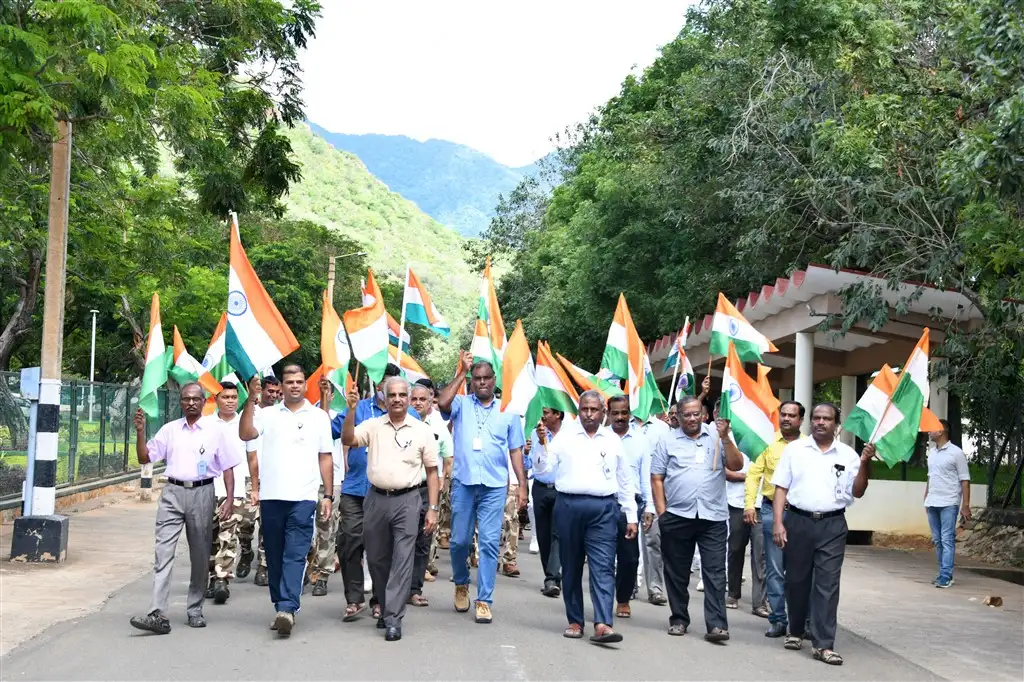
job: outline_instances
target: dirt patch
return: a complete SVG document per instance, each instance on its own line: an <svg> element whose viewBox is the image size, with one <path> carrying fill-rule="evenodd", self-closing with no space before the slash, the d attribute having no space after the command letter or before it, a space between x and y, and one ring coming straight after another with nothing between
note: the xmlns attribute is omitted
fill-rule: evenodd
<svg viewBox="0 0 1024 682"><path fill-rule="evenodd" d="M933 546L930 536L916 535L900 535L875 532L872 538L872 546L909 551L932 550Z"/></svg>

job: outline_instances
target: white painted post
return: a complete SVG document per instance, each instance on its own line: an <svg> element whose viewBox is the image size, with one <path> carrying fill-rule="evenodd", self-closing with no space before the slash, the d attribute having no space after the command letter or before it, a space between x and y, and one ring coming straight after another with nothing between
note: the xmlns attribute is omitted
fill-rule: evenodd
<svg viewBox="0 0 1024 682"><path fill-rule="evenodd" d="M809 417L812 408L814 384L813 379L814 347L814 333L798 332L795 340L794 393L794 399L803 405L807 411L807 416L804 420L801 429L802 433L809 434L811 421Z"/></svg>

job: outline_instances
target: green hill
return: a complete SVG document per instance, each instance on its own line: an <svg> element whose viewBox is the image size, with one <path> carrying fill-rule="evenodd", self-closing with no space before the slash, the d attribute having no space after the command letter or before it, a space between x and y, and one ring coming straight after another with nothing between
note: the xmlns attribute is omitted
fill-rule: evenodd
<svg viewBox="0 0 1024 682"><path fill-rule="evenodd" d="M463 238L453 230L440 224L424 213L413 203L395 193L371 174L356 156L336 149L303 124L287 132L294 150L294 159L302 168L303 180L291 186L287 202L289 217L314 221L359 242L376 274L400 280L408 263L430 291L438 308L447 318L453 330L453 338L466 326L474 313L479 289L479 274L471 269L463 257ZM418 358L427 370L438 362L454 367L454 348L437 336L429 358ZM425 330L410 328L412 334L432 334ZM391 313L398 319L398 310Z"/></svg>

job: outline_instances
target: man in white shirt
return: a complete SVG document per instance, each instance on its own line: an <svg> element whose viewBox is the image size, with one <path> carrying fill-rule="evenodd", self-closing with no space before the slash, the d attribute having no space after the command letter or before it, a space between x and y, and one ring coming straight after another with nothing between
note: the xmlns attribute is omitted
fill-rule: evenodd
<svg viewBox="0 0 1024 682"><path fill-rule="evenodd" d="M844 557L847 532L845 510L866 492L870 472L870 461L876 451L872 444L866 444L859 458L853 449L839 441L835 436L840 417L839 408L831 403L819 403L811 410L811 438L798 439L785 447L772 479L775 490L773 498L773 540L784 550L785 572L785 589L790 630L784 644L787 649L800 650L809 613L813 657L830 665L842 665L843 659L833 649L836 630L841 570Z"/></svg>
<svg viewBox="0 0 1024 682"><path fill-rule="evenodd" d="M255 395L261 390L259 376L250 379L249 396L239 424L239 436L248 442L262 436L262 451L257 468L253 473L253 497L259 499L271 599L277 612L271 626L282 637L290 636L299 606L306 560L312 540L320 484L326 492L319 511L325 518L331 514L333 498L333 442L330 419L327 413L313 406L305 399L306 383L304 370L293 363L284 367L281 380L284 397L283 403L262 410L258 420L254 420ZM256 458L250 458L250 471Z"/></svg>
<svg viewBox="0 0 1024 682"><path fill-rule="evenodd" d="M643 490L642 480L646 477L649 482L650 474L649 468L651 459L649 442L637 427L630 424L631 416L628 396L621 395L609 398L607 404L612 431L621 439L622 453L628 467L636 493L638 509L643 507L643 498L639 491ZM629 521L624 510L619 514L616 554L616 618L631 618L630 602L636 585L640 553L639 540L637 536L630 537L626 531Z"/></svg>
<svg viewBox="0 0 1024 682"><path fill-rule="evenodd" d="M615 575L615 559L620 512L626 516L625 538L631 539L637 536L637 489L629 463L624 455L620 437L604 426L605 408L602 396L597 391L585 391L579 398L578 425L565 427L551 445L545 465L554 469L557 498L554 515L558 533L559 550L563 573L562 592L568 624L563 634L566 638L578 639L583 637L585 623L582 584L584 560L588 563L591 599L594 610L594 633L589 640L602 644L621 642L623 636L612 629Z"/></svg>
<svg viewBox="0 0 1024 682"><path fill-rule="evenodd" d="M962 449L950 442L948 421L940 419L942 430L928 433L934 446L928 450L928 475L924 503L936 551L939 568L939 573L934 583L937 588L949 588L953 583L955 544L955 534L958 512L966 519L970 520L970 473L966 457Z"/></svg>
<svg viewBox="0 0 1024 682"><path fill-rule="evenodd" d="M237 412L238 387L232 382L221 382L222 390L215 398L217 409L215 414L202 417L204 423L223 430L225 443L232 448L240 463L232 468L235 482L230 517L225 521L219 521L219 515L214 514L213 542L210 561L210 579L205 598L213 599L215 604L224 604L230 596L229 583L234 577L233 568L239 553L239 529L242 523L252 519L254 506L247 503L246 487L240 484L248 477L248 467L244 443L238 436L239 416ZM214 488L219 507L225 502L227 493L222 474L214 479Z"/></svg>

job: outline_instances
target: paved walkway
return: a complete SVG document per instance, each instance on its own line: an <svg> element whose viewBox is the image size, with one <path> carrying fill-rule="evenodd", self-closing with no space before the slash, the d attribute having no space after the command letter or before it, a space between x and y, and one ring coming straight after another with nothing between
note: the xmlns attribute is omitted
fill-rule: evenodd
<svg viewBox="0 0 1024 682"><path fill-rule="evenodd" d="M1024 588L960 570L954 589L938 591L929 583L935 568L926 554L850 547L844 569L837 648L847 660L843 668L830 668L812 660L808 652L784 652L779 641L762 637L766 622L751 615L745 598L739 611L729 611L732 640L725 647L704 643L699 593L694 593L692 634L680 639L664 635L668 609L635 602L633 619L616 623L626 640L616 648L605 649L559 636L565 620L561 602L540 596L539 557L523 555L521 579L498 578L494 625L481 626L451 609L450 568L444 562L439 580L424 589L433 606L409 611L401 644L385 643L369 618L348 625L340 622L343 599L334 580L328 597L306 598L292 639L280 642L266 629L272 614L266 591L243 581L235 584L227 606L206 605L209 628L197 631L184 627L185 569L176 567L171 609L173 633L162 638L132 630L127 618L146 609L151 588L152 532L155 504L140 504L126 495L113 504L72 516L69 561L62 567L0 564L0 679L414 679L682 679L837 680L1023 679L1024 671L1022 640ZM986 595L1001 595L1005 605L997 610L981 605ZM1 538L9 550L9 532Z"/></svg>

